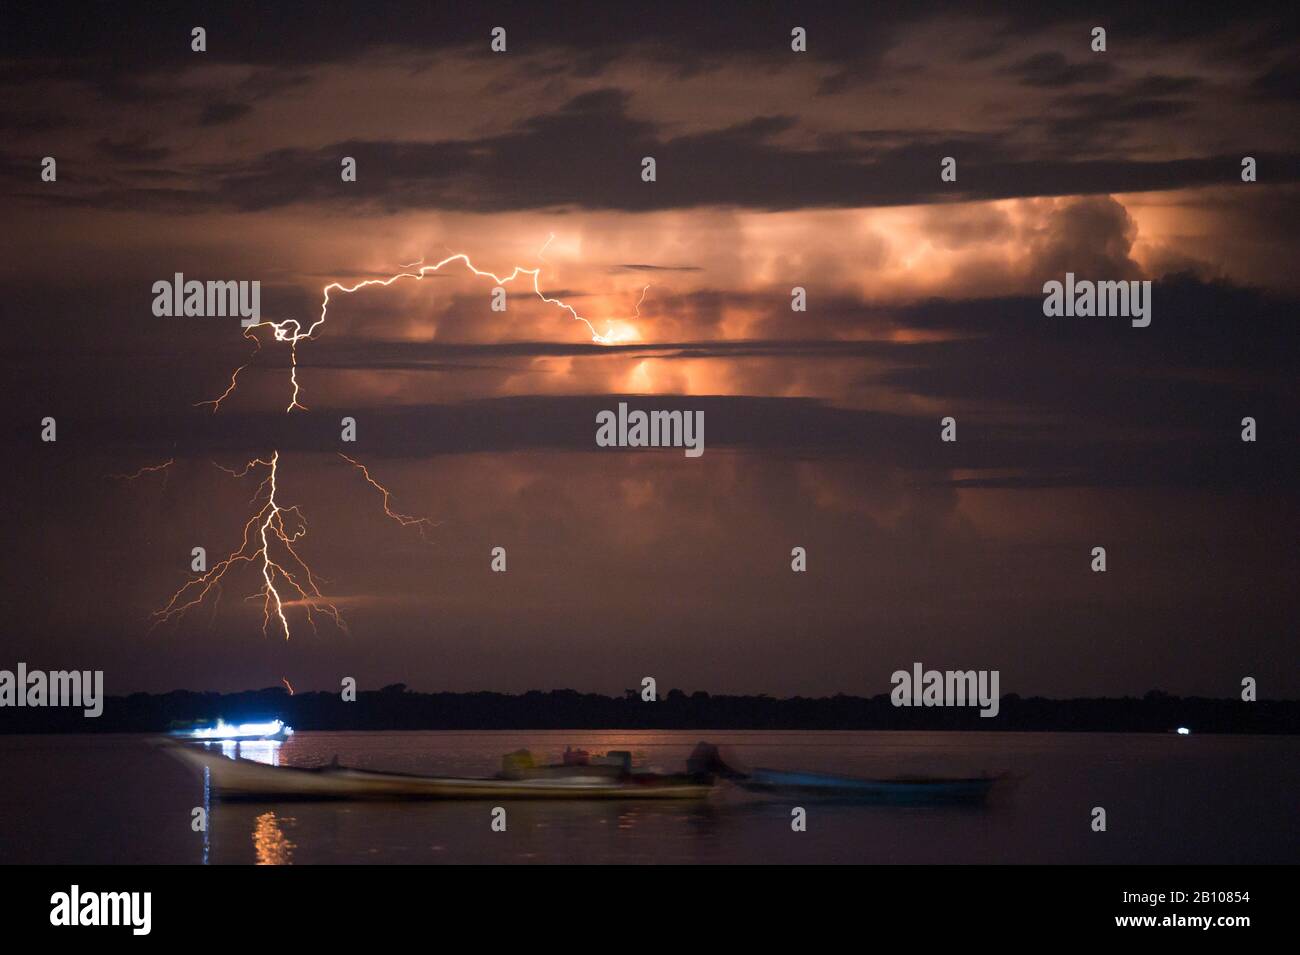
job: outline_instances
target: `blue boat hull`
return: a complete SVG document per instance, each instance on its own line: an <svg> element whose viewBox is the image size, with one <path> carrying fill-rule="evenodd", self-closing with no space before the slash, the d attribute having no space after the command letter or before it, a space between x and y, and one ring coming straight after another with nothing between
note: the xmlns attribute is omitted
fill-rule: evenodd
<svg viewBox="0 0 1300 955"><path fill-rule="evenodd" d="M957 778L908 778L877 780L861 779L823 774L762 769L755 769L745 778L736 781L744 788L751 791L779 794L806 795L878 804L905 805L977 804L985 802L996 779L992 777Z"/></svg>

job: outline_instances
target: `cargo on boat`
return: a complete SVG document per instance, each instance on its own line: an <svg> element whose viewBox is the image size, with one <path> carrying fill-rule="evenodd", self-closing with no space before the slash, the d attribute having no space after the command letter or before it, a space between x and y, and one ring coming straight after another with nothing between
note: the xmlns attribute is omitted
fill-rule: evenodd
<svg viewBox="0 0 1300 955"><path fill-rule="evenodd" d="M714 784L711 774L664 774L632 771L624 754L597 764L580 763L557 766L536 766L522 753L509 754L501 775L481 778L446 777L365 770L332 765L319 768L280 767L242 758L231 758L205 746L170 744L166 750L194 768L207 770L213 794L224 800L390 800L481 799L697 799L707 796Z"/></svg>

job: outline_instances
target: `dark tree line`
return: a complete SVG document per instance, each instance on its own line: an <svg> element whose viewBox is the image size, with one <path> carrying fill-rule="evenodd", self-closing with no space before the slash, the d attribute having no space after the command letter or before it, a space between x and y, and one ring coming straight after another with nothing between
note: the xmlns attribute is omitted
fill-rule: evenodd
<svg viewBox="0 0 1300 955"><path fill-rule="evenodd" d="M1168 732L1185 725L1195 733L1295 734L1300 731L1300 701L1243 702L1235 699L1181 698L1153 690L1141 698L1052 699L1004 695L996 718L981 718L977 708L902 708L893 706L887 694L868 698L839 695L821 698L717 695L673 689L656 702L644 702L636 690L617 698L568 690L534 691L516 695L487 692L459 693L418 693L396 683L377 691L360 691L355 702L344 702L338 693L308 692L291 696L281 687L227 694L180 691L106 698L102 717L87 720L76 708L5 708L0 711L0 733L163 732L182 722L224 720L234 722L280 718L299 730L578 729L931 730Z"/></svg>

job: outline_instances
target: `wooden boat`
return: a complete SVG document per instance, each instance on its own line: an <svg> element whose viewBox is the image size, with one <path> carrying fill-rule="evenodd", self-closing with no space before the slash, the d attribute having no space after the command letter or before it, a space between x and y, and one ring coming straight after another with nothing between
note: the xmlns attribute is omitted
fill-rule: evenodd
<svg viewBox="0 0 1300 955"><path fill-rule="evenodd" d="M963 778L921 777L902 777L890 779L865 779L824 774L757 768L732 780L746 790L776 794L805 795L867 803L899 805L980 804L986 800L997 778L988 776Z"/></svg>
<svg viewBox="0 0 1300 955"><path fill-rule="evenodd" d="M364 770L334 765L310 769L274 766L242 758L231 758L203 745L170 744L166 749L193 768L207 769L213 794L224 800L412 800L467 799L695 799L707 796L713 785L712 777L704 774L667 774L627 772L621 766L586 766L538 767L529 771L482 778L443 777Z"/></svg>

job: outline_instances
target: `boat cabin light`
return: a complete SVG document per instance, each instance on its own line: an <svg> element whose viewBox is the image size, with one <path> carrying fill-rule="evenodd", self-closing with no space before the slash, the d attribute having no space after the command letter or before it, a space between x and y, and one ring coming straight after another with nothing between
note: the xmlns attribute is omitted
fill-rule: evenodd
<svg viewBox="0 0 1300 955"><path fill-rule="evenodd" d="M1191 734L1189 727L1181 726L1176 729L1177 734L1185 736Z"/></svg>
<svg viewBox="0 0 1300 955"><path fill-rule="evenodd" d="M189 732L190 738L208 740L219 740L246 737L272 736L282 733L287 736L292 734L293 730L278 719L267 722L255 723L229 724L219 719L215 726L195 729Z"/></svg>

